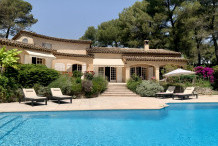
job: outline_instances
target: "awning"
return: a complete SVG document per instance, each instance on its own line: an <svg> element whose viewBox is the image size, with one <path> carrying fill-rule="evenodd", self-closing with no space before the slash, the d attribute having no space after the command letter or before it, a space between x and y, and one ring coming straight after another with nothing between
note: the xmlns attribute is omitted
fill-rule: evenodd
<svg viewBox="0 0 218 146"><path fill-rule="evenodd" d="M122 59L93 59L93 64L94 66L103 67L124 67L124 63L123 63Z"/></svg>
<svg viewBox="0 0 218 146"><path fill-rule="evenodd" d="M43 52L38 52L34 51L24 50L31 56L33 56L47 58L56 58L53 54L44 52L42 53Z"/></svg>

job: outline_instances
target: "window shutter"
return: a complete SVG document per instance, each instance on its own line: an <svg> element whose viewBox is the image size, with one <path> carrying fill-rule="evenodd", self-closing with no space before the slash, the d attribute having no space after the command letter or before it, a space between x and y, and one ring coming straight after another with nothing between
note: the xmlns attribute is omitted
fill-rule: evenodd
<svg viewBox="0 0 218 146"><path fill-rule="evenodd" d="M82 66L82 71L83 73L87 71L87 66L88 65L84 64Z"/></svg>
<svg viewBox="0 0 218 146"><path fill-rule="evenodd" d="M42 60L42 64L45 65L45 61L47 60L43 59Z"/></svg>

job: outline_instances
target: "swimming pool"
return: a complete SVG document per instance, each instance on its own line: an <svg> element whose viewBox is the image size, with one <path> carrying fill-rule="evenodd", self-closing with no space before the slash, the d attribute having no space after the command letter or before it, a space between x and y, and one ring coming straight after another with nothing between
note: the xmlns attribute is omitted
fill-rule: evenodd
<svg viewBox="0 0 218 146"><path fill-rule="evenodd" d="M210 146L218 144L218 103L198 103L194 104L172 104L167 108L159 110L122 110L100 111L78 111L56 112L42 112L20 113L4 113L0 114L0 146L9 145L26 145L30 146L35 145L50 145L54 146L59 145L65 146L65 145L88 146L118 146L167 145L185 145L183 146L192 145L190 146L200 145L205 146L210 145Z"/></svg>

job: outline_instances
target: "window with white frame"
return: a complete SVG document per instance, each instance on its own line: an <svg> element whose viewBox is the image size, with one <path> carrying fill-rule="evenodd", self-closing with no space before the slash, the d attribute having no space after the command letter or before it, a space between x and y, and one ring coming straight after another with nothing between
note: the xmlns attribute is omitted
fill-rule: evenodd
<svg viewBox="0 0 218 146"><path fill-rule="evenodd" d="M98 75L104 77L104 67L99 67L98 70Z"/></svg>
<svg viewBox="0 0 218 146"><path fill-rule="evenodd" d="M133 76L135 73L135 67L131 67L130 70L130 76Z"/></svg>
<svg viewBox="0 0 218 146"><path fill-rule="evenodd" d="M32 57L32 64L44 64L44 59L36 57Z"/></svg>
<svg viewBox="0 0 218 146"><path fill-rule="evenodd" d="M143 67L131 67L130 70L130 74L131 76L135 74L136 75L140 77L144 80L146 80L147 76L146 77L147 68Z"/></svg>
<svg viewBox="0 0 218 146"><path fill-rule="evenodd" d="M52 44L48 43L42 43L42 46L49 49L52 49Z"/></svg>
<svg viewBox="0 0 218 146"><path fill-rule="evenodd" d="M82 65L78 64L73 64L72 69L72 73L74 71L78 71L82 72Z"/></svg>

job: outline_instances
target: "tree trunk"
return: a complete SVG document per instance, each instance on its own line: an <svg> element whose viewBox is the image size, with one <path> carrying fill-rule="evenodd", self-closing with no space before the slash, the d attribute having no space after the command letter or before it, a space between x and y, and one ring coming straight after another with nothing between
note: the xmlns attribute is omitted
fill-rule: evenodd
<svg viewBox="0 0 218 146"><path fill-rule="evenodd" d="M212 35L212 39L214 44L215 50L216 61L216 65L218 65L218 46L216 37L213 33Z"/></svg>
<svg viewBox="0 0 218 146"><path fill-rule="evenodd" d="M176 27L175 29L175 23L173 19L173 11L174 11L176 7L176 5L172 11L171 8L170 0L166 0L168 1L166 3L168 11L168 15L172 28L171 27L172 31L172 38L173 36L174 49L173 47L174 51L179 52L180 51L179 49L178 42L179 44L178 38L175 31Z"/></svg>
<svg viewBox="0 0 218 146"><path fill-rule="evenodd" d="M213 12L214 16L213 14L211 24L211 29L213 33L212 34L212 38L215 50L216 62L215 62L217 66L218 64L218 47L216 35L215 33L216 33L215 29L214 25L215 27L215 20L216 6L216 2L215 1L217 0L213 0L212 3L213 9L214 11Z"/></svg>
<svg viewBox="0 0 218 146"><path fill-rule="evenodd" d="M2 75L4 70L3 66L4 65L0 64L0 74Z"/></svg>
<svg viewBox="0 0 218 146"><path fill-rule="evenodd" d="M200 48L200 44L201 43L197 42L197 46L198 58L198 65L201 65L201 57Z"/></svg>
<svg viewBox="0 0 218 146"><path fill-rule="evenodd" d="M10 32L11 27L9 26L6 33L6 38L8 39Z"/></svg>

